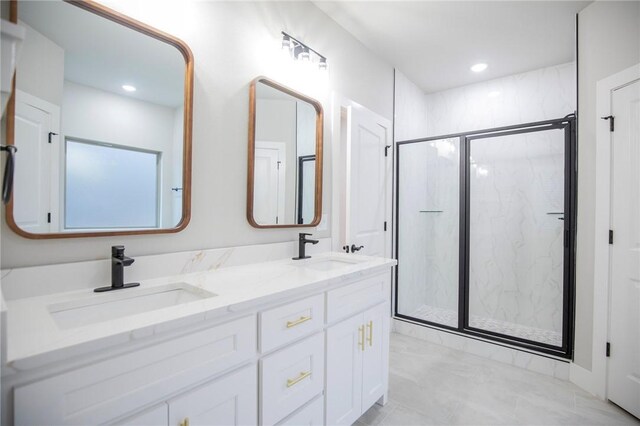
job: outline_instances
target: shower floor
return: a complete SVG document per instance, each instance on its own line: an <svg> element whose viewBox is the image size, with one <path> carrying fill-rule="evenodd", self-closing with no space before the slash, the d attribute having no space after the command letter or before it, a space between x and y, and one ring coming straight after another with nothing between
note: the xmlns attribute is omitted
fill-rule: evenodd
<svg viewBox="0 0 640 426"><path fill-rule="evenodd" d="M469 319L469 323L470 327L502 334L560 347L562 344L562 334L557 332L498 320L471 315ZM458 315L457 311L439 308L427 305L421 305L412 313L408 315L411 317L435 323L454 327L458 327Z"/></svg>

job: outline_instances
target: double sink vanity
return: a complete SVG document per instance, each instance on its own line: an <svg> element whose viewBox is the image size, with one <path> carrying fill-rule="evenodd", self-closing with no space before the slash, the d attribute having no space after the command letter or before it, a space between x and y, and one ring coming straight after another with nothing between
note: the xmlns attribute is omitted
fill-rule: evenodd
<svg viewBox="0 0 640 426"><path fill-rule="evenodd" d="M207 250L225 252L222 257L203 267L204 252L168 253L143 257L132 269L122 246L114 246L112 259L40 266L3 270L0 317L1 424L6 425L292 425L353 424L374 402L385 403L387 391L392 259L329 252L305 258L304 245L322 243L300 234L298 259L292 259L295 242ZM25 60L18 63L6 116L6 143L18 149L13 197L5 212L8 227L20 237L36 240L106 237L135 238L138 250L162 240L167 253L171 235L187 228L191 217L194 54L184 41L90 0L37 2L9 0L10 20L24 26L28 39L41 41L24 45L23 58L48 58L52 51L63 67L42 66ZM274 228L319 228L331 212L322 210L324 119L322 103L267 77L257 77L243 86L249 103L246 208L246 218L254 234L274 232ZM385 238L343 237L354 253L366 243L369 253L384 253L391 243ZM309 49L284 32L290 56L309 55ZM211 240L195 238L202 227L191 234L193 247L207 247ZM91 29L84 51L74 37ZM55 89L60 98L46 100L41 88ZM282 240L293 235L281 233L253 241ZM105 287L110 263L113 284ZM83 251L75 260L97 257ZM226 208L227 202L216 194L216 202ZM113 50L114 40L126 48ZM324 252L333 245L325 239Z"/></svg>
<svg viewBox="0 0 640 426"><path fill-rule="evenodd" d="M390 269L395 260L339 253L324 253L305 260L280 260L144 280L139 287L98 294L90 288L3 301L2 324L2 423L21 425L56 424L127 424L132 425L265 424L350 424L378 400L383 404L387 391L390 307Z"/></svg>

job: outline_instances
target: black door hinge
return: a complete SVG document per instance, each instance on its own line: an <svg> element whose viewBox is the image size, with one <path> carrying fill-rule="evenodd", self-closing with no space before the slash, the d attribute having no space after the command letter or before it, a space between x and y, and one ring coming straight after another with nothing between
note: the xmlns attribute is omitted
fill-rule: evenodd
<svg viewBox="0 0 640 426"><path fill-rule="evenodd" d="M47 223L51 223L51 214L49 211L47 214Z"/></svg>
<svg viewBox="0 0 640 426"><path fill-rule="evenodd" d="M611 347L610 342L607 342L606 345L606 357L610 357L611 349Z"/></svg>
<svg viewBox="0 0 640 426"><path fill-rule="evenodd" d="M59 134L53 132L49 132L48 135L48 143L51 144L52 142L52 136L57 135Z"/></svg>
<svg viewBox="0 0 640 426"><path fill-rule="evenodd" d="M386 157L388 156L388 152L389 148L393 147L391 146L393 145L386 145L384 151L384 156Z"/></svg>
<svg viewBox="0 0 640 426"><path fill-rule="evenodd" d="M614 127L615 117L611 115L605 117L601 117L601 119L606 120L610 120L609 124L610 126L610 132L614 132Z"/></svg>
<svg viewBox="0 0 640 426"><path fill-rule="evenodd" d="M384 231L387 231L387 221L384 221Z"/></svg>
<svg viewBox="0 0 640 426"><path fill-rule="evenodd" d="M609 230L609 244L612 245L613 243L613 230Z"/></svg>

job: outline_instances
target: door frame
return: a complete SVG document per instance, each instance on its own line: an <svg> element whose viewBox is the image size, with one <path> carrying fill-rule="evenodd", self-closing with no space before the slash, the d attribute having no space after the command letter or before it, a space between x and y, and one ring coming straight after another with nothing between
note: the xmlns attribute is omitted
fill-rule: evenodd
<svg viewBox="0 0 640 426"><path fill-rule="evenodd" d="M609 129L609 122L600 118L611 115L611 100L613 91L632 83L640 79L640 63L621 71L597 82L596 103L596 116L590 119L596 120L595 186L594 237L593 329L592 336L592 374L591 381L587 379L585 384L590 391L600 398L607 400L608 388L608 363L605 349L609 336L610 298L610 249L608 232L610 228L611 190L611 133Z"/></svg>

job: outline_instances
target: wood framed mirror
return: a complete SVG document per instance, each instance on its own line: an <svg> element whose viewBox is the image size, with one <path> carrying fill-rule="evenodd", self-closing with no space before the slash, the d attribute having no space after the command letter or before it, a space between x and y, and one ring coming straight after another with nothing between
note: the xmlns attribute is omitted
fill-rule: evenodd
<svg viewBox="0 0 640 426"><path fill-rule="evenodd" d="M190 222L191 200L192 106L193 90L193 56L188 46L179 39L92 1L24 1L10 0L10 20L27 28L13 83L13 90L7 108L6 142L17 147L13 195L6 207L6 219L9 227L24 238L38 239L173 233L183 230Z"/></svg>
<svg viewBox="0 0 640 426"><path fill-rule="evenodd" d="M258 77L251 82L250 90L248 156L247 219L252 226L258 228L312 227L320 224L322 208L323 128L323 111L320 102L293 90L265 77Z"/></svg>

